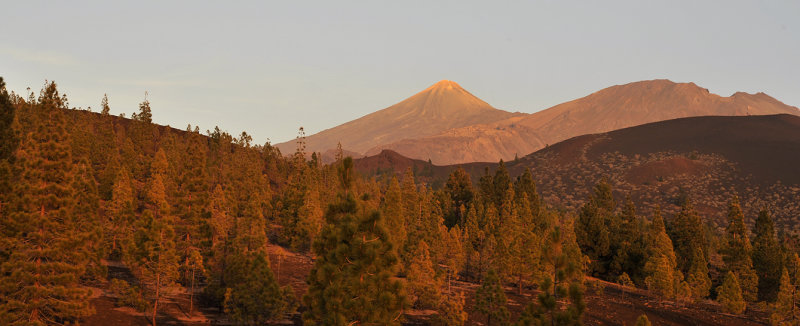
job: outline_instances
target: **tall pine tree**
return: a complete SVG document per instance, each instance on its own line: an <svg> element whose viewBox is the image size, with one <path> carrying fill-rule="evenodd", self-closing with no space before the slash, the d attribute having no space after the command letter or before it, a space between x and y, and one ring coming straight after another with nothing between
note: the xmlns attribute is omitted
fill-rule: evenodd
<svg viewBox="0 0 800 326"><path fill-rule="evenodd" d="M506 307L507 299L497 273L491 268L483 280L480 287L476 291L475 296L476 306L476 310L482 314L487 316L487 326L491 326L493 322L500 325L506 325L510 314Z"/></svg>
<svg viewBox="0 0 800 326"><path fill-rule="evenodd" d="M753 262L758 278L758 296L759 300L772 302L776 299L780 284L781 272L783 268L783 260L782 253L775 234L774 223L768 211L764 208L760 212L755 224L755 237L753 243Z"/></svg>
<svg viewBox="0 0 800 326"><path fill-rule="evenodd" d="M237 324L248 325L262 325L268 322L280 320L287 311L291 309L294 302L294 294L289 287L280 288L269 266L269 262L263 252L255 252L250 254L238 253L240 264L235 266L246 273L241 274L242 279L235 282L227 289L224 302L224 310Z"/></svg>
<svg viewBox="0 0 800 326"><path fill-rule="evenodd" d="M303 315L304 323L310 325L333 325L372 324L397 325L406 301L401 283L392 279L397 260L387 233L380 225L381 216L379 212L366 213L360 212L352 190L353 166L352 158L347 157L339 165L339 178L343 187L338 201L328 207L325 217L327 223L312 247L317 258L308 277L309 287L302 300L308 308Z"/></svg>
<svg viewBox="0 0 800 326"><path fill-rule="evenodd" d="M543 254L542 261L544 271L540 287L542 291L539 295L536 302L531 302L521 314L519 325L581 325L582 316L586 306L583 297L583 272L581 268L582 255L576 241L570 224L561 226L555 226L548 235L542 250ZM558 303L566 298L568 305L563 305Z"/></svg>
<svg viewBox="0 0 800 326"><path fill-rule="evenodd" d="M16 110L7 91L2 77L0 77L0 220L4 220L10 217L9 202L12 192L12 179L15 175L12 171L15 155L18 144L16 133L14 126ZM13 234L12 230L4 229L0 229L0 265L7 260L11 252L12 238Z"/></svg>
<svg viewBox="0 0 800 326"><path fill-rule="evenodd" d="M586 253L590 260L590 269L593 274L599 276L607 276L612 256L612 236L609 226L614 219L614 213L616 206L615 201L613 197L611 185L603 178L594 188L593 194L589 198L588 202L580 209L579 217L575 228L575 232L582 252Z"/></svg>
<svg viewBox="0 0 800 326"><path fill-rule="evenodd" d="M793 325L792 326L800 324L800 300L800 293L798 293L800 285L796 279L794 285L788 271L785 267L781 274L777 296L777 300L773 305L773 311L770 317L770 322L774 325L786 326Z"/></svg>
<svg viewBox="0 0 800 326"><path fill-rule="evenodd" d="M112 257L120 257L123 251L121 247L124 238L129 234L134 222L134 215L136 210L135 197L130 174L125 167L120 167L112 191L112 196L111 201L106 203L107 209L107 217L104 221L105 239L110 246L110 253Z"/></svg>
<svg viewBox="0 0 800 326"><path fill-rule="evenodd" d="M708 242L703 222L690 200L686 200L683 204L680 211L673 220L671 229L672 233L670 234L674 244L678 267L683 273L688 275L689 270L693 265L694 254L698 249L705 254L708 248Z"/></svg>
<svg viewBox="0 0 800 326"><path fill-rule="evenodd" d="M404 213L400 185L396 178L392 177L384 197L383 210L384 217L382 220L383 226L388 231L390 240L397 252L404 247L407 236L407 221Z"/></svg>
<svg viewBox="0 0 800 326"><path fill-rule="evenodd" d="M656 208L653 218L648 231L647 240L647 252L648 258L644 266L644 272L646 276L644 280L645 285L661 297L670 299L675 297L677 288L682 280L682 274L677 268L677 262L672 242L666 232L665 225L661 213L660 208Z"/></svg>
<svg viewBox="0 0 800 326"><path fill-rule="evenodd" d="M11 255L0 267L0 297L4 298L0 303L0 315L6 324L58 324L71 323L93 312L88 302L90 291L82 287L79 281L84 274L88 243L83 230L75 225L75 220L82 218L76 210L74 183L71 183L74 171L64 112L67 108L66 97L59 96L55 82L45 84L37 104L31 103L37 127L23 136L16 160L20 174L15 182L13 208L9 214L2 217L0 229L11 238L7 248Z"/></svg>
<svg viewBox="0 0 800 326"><path fill-rule="evenodd" d="M450 199L451 207L446 215L445 222L448 227L459 224L463 230L465 223L465 211L470 205L474 196L474 192L471 180L469 174L461 167L459 167L451 173L445 185L444 190Z"/></svg>
<svg viewBox="0 0 800 326"><path fill-rule="evenodd" d="M12 175L11 170L15 155L14 156L18 143L13 125L15 120L15 108L7 91L2 77L0 77L0 217L8 211L4 207L7 203L7 197L11 190L11 179Z"/></svg>
<svg viewBox="0 0 800 326"><path fill-rule="evenodd" d="M690 286L694 300L699 300L708 296L712 285L708 273L707 261L701 248L696 247L692 256L691 265L686 277L686 281Z"/></svg>
<svg viewBox="0 0 800 326"><path fill-rule="evenodd" d="M753 302L757 301L758 281L758 277L753 267L752 258L752 247L749 239L747 227L744 222L744 216L741 209L738 196L735 196L729 204L728 215L728 224L724 239L724 246L721 251L722 257L727 269L733 272L736 276L742 289L742 294L746 301Z"/></svg>
<svg viewBox="0 0 800 326"><path fill-rule="evenodd" d="M152 293L153 300L151 320L155 326L160 301L164 295L164 290L178 278L179 258L176 249L174 225L176 219L171 214L163 181L168 165L164 152L159 149L153 163L152 176L147 185L145 205L143 213L136 224L136 230L129 240L127 257L136 274L147 286Z"/></svg>
<svg viewBox="0 0 800 326"><path fill-rule="evenodd" d="M436 309L441 299L441 292L442 282L441 278L437 277L431 259L428 244L423 240L419 244L413 257L407 273L408 283L408 293L413 305L418 309Z"/></svg>

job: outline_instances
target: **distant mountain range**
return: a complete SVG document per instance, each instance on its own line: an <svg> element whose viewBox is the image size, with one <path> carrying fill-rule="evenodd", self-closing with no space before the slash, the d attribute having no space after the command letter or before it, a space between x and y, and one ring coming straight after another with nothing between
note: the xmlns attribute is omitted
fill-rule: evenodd
<svg viewBox="0 0 800 326"><path fill-rule="evenodd" d="M787 105L763 93L751 94L738 92L729 97L721 97L692 83L675 83L668 80L651 80L609 87L584 97L531 114L506 112L494 108L451 81L440 81L427 89L395 105L344 124L307 137L307 152L330 152L340 141L344 149L355 155L375 155L386 149L393 150L407 157L431 161L436 164L450 164L474 162L495 162L501 159L508 160L526 155L548 145L579 135L602 132L653 122L685 117L718 115L733 116L780 114L800 115L798 108ZM276 145L285 153L295 152L295 142L291 141Z"/></svg>

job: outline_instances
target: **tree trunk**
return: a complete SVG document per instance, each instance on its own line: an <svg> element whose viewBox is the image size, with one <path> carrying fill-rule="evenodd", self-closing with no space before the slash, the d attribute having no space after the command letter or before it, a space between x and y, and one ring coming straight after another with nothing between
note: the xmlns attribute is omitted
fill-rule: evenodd
<svg viewBox="0 0 800 326"><path fill-rule="evenodd" d="M554 265L554 269L553 280L554 280L553 285L553 296L555 300L556 304L556 307L550 312L551 316L551 325L553 326L557 325L555 323L554 313L557 308L558 304L558 299L557 288L558 284L557 271L556 267Z"/></svg>
<svg viewBox="0 0 800 326"><path fill-rule="evenodd" d="M156 321L157 309L159 300L160 290L160 273L157 273L155 291L156 291L155 296L155 300L153 308L152 321L152 326L156 326Z"/></svg>
<svg viewBox="0 0 800 326"><path fill-rule="evenodd" d="M191 316L193 309L193 298L194 290L195 274L195 270L193 267L192 271L190 295L190 303L189 312L190 316Z"/></svg>
<svg viewBox="0 0 800 326"><path fill-rule="evenodd" d="M160 284L161 276L161 254L159 253L157 260L155 291L155 299L153 308L152 323L153 326L156 326L156 320L157 310L159 299L161 282ZM159 231L159 243L163 243L163 231Z"/></svg>

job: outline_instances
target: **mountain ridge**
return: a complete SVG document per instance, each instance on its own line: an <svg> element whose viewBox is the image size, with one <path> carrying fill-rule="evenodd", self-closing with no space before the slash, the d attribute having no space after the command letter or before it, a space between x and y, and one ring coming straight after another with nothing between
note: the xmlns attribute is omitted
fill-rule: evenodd
<svg viewBox="0 0 800 326"><path fill-rule="evenodd" d="M412 158L429 159L438 164L454 164L472 162L492 162L501 159L508 160L531 153L546 146L575 136L609 131L653 122L685 117L718 115L727 116L761 115L786 113L800 116L798 108L787 105L762 92L752 94L737 92L727 97L720 96L692 83L677 83L664 79L657 79L612 86L577 99L554 106L522 117L448 130L433 136L420 137L377 146L369 150L366 154L373 155L383 149L390 149Z"/></svg>

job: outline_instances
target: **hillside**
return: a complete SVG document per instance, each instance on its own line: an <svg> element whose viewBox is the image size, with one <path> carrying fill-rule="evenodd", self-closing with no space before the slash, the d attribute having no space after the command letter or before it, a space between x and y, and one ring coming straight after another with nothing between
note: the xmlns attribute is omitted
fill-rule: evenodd
<svg viewBox="0 0 800 326"><path fill-rule="evenodd" d="M719 227L719 212L733 193L740 193L748 219L762 203L772 205L779 226L793 226L798 212L798 176L790 163L798 161L800 118L793 115L684 118L570 139L509 163L512 175L532 166L540 194L551 206L543 208L533 196L515 196L535 187L529 178L512 179L502 173L483 179L477 197L470 195L469 176L463 175L447 190L418 187L415 182L438 185L454 166L438 166L389 151L355 162L364 174L389 174L411 169L419 179L364 178L354 173L350 158L329 166L281 156L272 146L252 145L247 133L238 139L217 128L205 135L154 124L148 101L129 119L69 108L53 83L48 83L38 99L12 97L10 115L16 137L4 138L13 150L13 160L0 161L13 169L11 189L0 198L13 212L0 218L3 237L0 260L7 277L0 295L17 301L19 309L1 311L11 320L27 321L46 302L67 303L81 309L54 313L53 318L76 324L244 324L258 316L263 322L290 323L323 320L326 312L313 312L330 300L317 294L334 293L337 301L368 297L364 304L341 310L348 320L360 321L359 312L386 310L376 325L400 318L407 324L430 324L452 316L471 325L482 324L481 293L505 291L510 299L506 305L513 319L539 294L547 266L563 261L576 266L585 261L570 222L587 189L601 176L607 176L620 196L631 193L642 217L655 205L662 204L670 218L681 195L693 198L712 226ZM585 324L628 324L644 312L657 324L752 325L766 318L762 304L751 305L741 317L722 313L712 294L691 292L694 304L686 305L688 297L659 298L644 289L641 263L621 256L626 272L640 289L626 288L577 274L561 281L585 285ZM609 227L609 234L626 235L629 242L647 243L644 222L625 234ZM719 248L711 248L710 281L719 282ZM465 164L474 179L495 163ZM565 247L556 260L529 248ZM278 303L246 312L235 309L272 300ZM40 273L26 273L25 264L41 259ZM388 296L396 298L394 307L371 305ZM491 243L516 243L514 252ZM429 290L435 300L427 303L419 294ZM39 283L40 275L51 275L52 284ZM618 275L593 275L608 281L618 280ZM335 271L329 280L316 278L327 271ZM500 270L502 279L495 279L489 268ZM40 288L30 297L28 286ZM330 284L346 285L333 292ZM42 246L65 249L41 251ZM390 289L374 290L392 282Z"/></svg>
<svg viewBox="0 0 800 326"><path fill-rule="evenodd" d="M531 167L547 201L554 205L575 208L582 204L588 194L588 188L602 176L608 177L621 197L629 193L647 214L658 204L669 213L677 212L679 199L688 195L707 216L712 224L721 227L725 224L726 203L735 193L741 197L746 216L754 220L759 209L769 203L777 224L784 227L797 226L800 204L796 200L800 194L800 170L795 168L800 160L800 117L789 115L722 117L697 117L672 120L623 129L607 133L577 137L546 148L509 165L510 170L520 172L526 167Z"/></svg>
<svg viewBox="0 0 800 326"><path fill-rule="evenodd" d="M306 137L307 152L324 152L336 148L339 141L345 150L363 154L373 147L406 139L434 135L446 130L506 119L520 115L496 109L467 91L455 82L442 80L422 91L392 106L343 124ZM293 153L296 147L295 140L275 145L284 153Z"/></svg>
<svg viewBox="0 0 800 326"><path fill-rule="evenodd" d="M586 294L587 310L583 321L585 325L632 325L641 314L646 314L654 325L685 325L689 323L696 325L735 325L739 326L762 325L766 314L762 311L751 311L745 316L737 316L725 313L721 310L720 306L710 301L704 301L699 304L664 301L647 291L595 279L589 279L593 288ZM187 325L228 324L232 321L213 307L200 306L191 316L187 316L189 298L184 288L167 297L167 308L160 320L166 324ZM290 252L278 246L270 245L268 249L270 261L280 262L281 270L276 271L276 278L280 284L292 286L299 298L307 289L306 278L312 267L312 260L309 256ZM108 291L96 287L92 302L98 311L84 322L88 326L103 326L113 323L120 325L151 325L146 315L129 308L115 307L115 297ZM479 284L461 281L453 281L451 286L457 292L463 293L471 299L466 301L466 310L470 312L466 325L482 325L483 317L475 311L475 302L472 298ZM520 295L510 287L505 287L504 291L509 301L507 306L514 319L518 316L530 300L538 294L537 290L527 289ZM432 311L410 309L405 312L403 325L429 325ZM299 312L288 316L277 325L302 325ZM126 269L110 266L110 273L117 277L130 273Z"/></svg>
<svg viewBox="0 0 800 326"><path fill-rule="evenodd" d="M784 114L800 115L800 109L787 105L763 93L751 94L738 92L729 97L722 97L692 83L675 83L668 80L651 80L609 87L582 98L567 102L530 115L449 130L432 136L408 139L380 146L369 151L371 155L382 149L391 149L413 158L430 159L437 164L454 164L481 161L511 160L516 156L522 156L563 140L580 135L603 132L659 121L685 117L702 116L734 116Z"/></svg>
<svg viewBox="0 0 800 326"><path fill-rule="evenodd" d="M735 193L741 197L747 216L753 219L762 205L769 202L777 223L783 226L798 226L800 186L800 117L784 114L781 115L728 117L717 116L684 118L653 123L604 133L580 136L558 143L506 164L512 176L519 175L526 168L530 168L545 200L552 206L574 209L583 204L592 185L605 175L613 185L620 199L629 194L640 204L644 214L649 214L652 208L659 204L670 215L678 209L677 202L681 196L689 195L717 226L723 225L726 203ZM441 184L456 166L434 166L425 169L431 174L420 178L434 185ZM487 166L495 171L497 164L473 163L462 165L476 182ZM379 156L358 160L357 168L367 167L366 161L378 161ZM380 171L389 171L388 160L384 159ZM394 170L401 172L410 165L403 164ZM374 173L374 168L361 170L366 174ZM394 157L392 162L408 162Z"/></svg>

